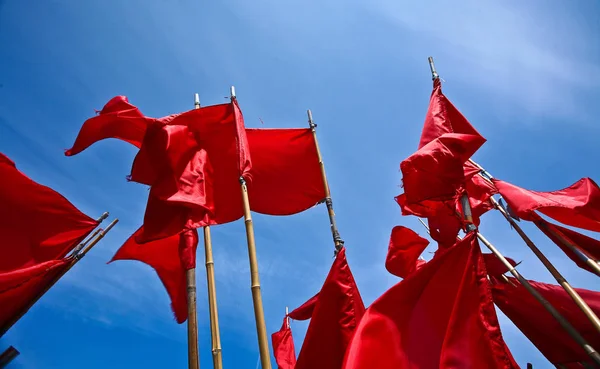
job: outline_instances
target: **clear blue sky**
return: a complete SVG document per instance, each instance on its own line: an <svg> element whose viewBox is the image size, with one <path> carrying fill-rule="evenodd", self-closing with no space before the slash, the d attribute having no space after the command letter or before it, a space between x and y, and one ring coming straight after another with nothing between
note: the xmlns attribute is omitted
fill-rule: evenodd
<svg viewBox="0 0 600 369"><path fill-rule="evenodd" d="M248 127L268 127L305 127L307 108L313 109L334 199L340 231L346 242L348 259L367 305L398 280L387 274L383 266L391 227L402 223L425 235L416 219L403 217L393 199L400 191L399 162L415 151L432 87L426 57L434 56L447 95L488 140L475 158L495 176L531 189L550 190L565 187L585 175L600 181L597 108L600 97L600 8L595 2L541 1L453 1L402 2L389 0L355 1L299 1L85 0L0 0L0 148L30 177L63 193L78 207L95 218L105 210L121 220L117 227L0 341L0 351L12 343L22 353L10 368L183 368L187 366L185 326L174 323L166 293L151 268L133 261L105 265L120 245L141 223L148 189L125 181L136 149L120 141L104 141L74 158L63 157L63 149L70 147L82 122L115 95L125 95L147 115L160 116L192 109L194 92L199 92L203 105L222 103L234 84ZM285 306L296 307L317 292L332 262L332 244L324 205L296 216L280 217L254 216L263 295L268 332L279 329ZM225 368L256 368L258 356L243 222L213 228L219 309ZM506 254L523 262L520 268L527 278L550 282L551 277L497 214L487 214L480 230ZM523 225L576 287L597 288L596 277L579 270L534 228ZM500 316L504 337L520 365L533 361L535 369L551 367L504 316ZM198 269L201 366L212 367L204 270ZM299 351L307 324L293 321L292 327Z"/></svg>

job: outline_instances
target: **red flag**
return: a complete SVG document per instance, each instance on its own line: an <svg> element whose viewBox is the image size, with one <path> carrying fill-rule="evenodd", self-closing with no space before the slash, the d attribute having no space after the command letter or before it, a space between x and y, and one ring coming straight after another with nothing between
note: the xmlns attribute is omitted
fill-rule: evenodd
<svg viewBox="0 0 600 369"><path fill-rule="evenodd" d="M139 148L143 140L147 125L155 121L157 119L147 117L142 114L137 107L130 104L126 96L116 96L107 103L100 112L98 116L89 119L85 121L71 149L66 150L65 155L69 156L76 155L98 141L109 138L117 138L130 143Z"/></svg>
<svg viewBox="0 0 600 369"><path fill-rule="evenodd" d="M397 226L392 229L385 265L386 269L392 274L402 278L405 278L416 271L419 257L429 243L429 241L421 237L411 229L401 226Z"/></svg>
<svg viewBox="0 0 600 369"><path fill-rule="evenodd" d="M485 263L487 272L490 277L497 277L510 271L494 254L483 254L483 258ZM513 259L506 257L507 260L514 268L517 264Z"/></svg>
<svg viewBox="0 0 600 369"><path fill-rule="evenodd" d="M297 128L295 129L246 129L253 165L251 173L252 180L249 186L249 194L252 211L269 215L287 215L299 213L315 205L325 198L324 187L313 134L309 128Z"/></svg>
<svg viewBox="0 0 600 369"><path fill-rule="evenodd" d="M12 271L20 268L33 266L38 263L62 258L67 254L79 243L98 225L97 221L84 214L71 204L67 199L57 192L32 180L19 171L11 160L4 155L0 154L0 272Z"/></svg>
<svg viewBox="0 0 600 369"><path fill-rule="evenodd" d="M552 231L571 243L577 248L582 251L595 261L600 260L600 241L584 235L572 230L547 222L538 215L534 213L532 215L534 219L533 221L539 229L559 247L561 248L563 252L581 268L589 271L595 273L587 264L578 257L576 253L562 243L559 237L555 236Z"/></svg>
<svg viewBox="0 0 600 369"><path fill-rule="evenodd" d="M306 307L314 304L311 320L296 364L295 369L332 369L341 368L346 348L365 310L363 302L345 257L345 248L342 248L338 253L318 297L313 297L309 303L302 306Z"/></svg>
<svg viewBox="0 0 600 369"><path fill-rule="evenodd" d="M402 162L400 167L403 174L403 184L408 204L418 203L425 200L449 200L455 198L459 189L464 186L465 179L463 165L477 150L486 141L482 136L448 133L428 143Z"/></svg>
<svg viewBox="0 0 600 369"><path fill-rule="evenodd" d="M288 323L288 318L285 317L281 328L279 331L272 334L272 344L275 358L279 369L294 369L296 362L294 343L291 329Z"/></svg>
<svg viewBox="0 0 600 369"><path fill-rule="evenodd" d="M553 365L566 365L570 368L584 368L576 362L584 362L592 364L590 358L580 346L569 336L555 319L514 278L509 278L512 283L498 283L493 285L493 296L494 302L502 311L540 351ZM543 295L576 329L592 347L600 347L600 336L583 313L568 295L560 286L537 282L529 281L531 285ZM577 293L581 296L596 314L600 314L600 293L583 289L576 288Z"/></svg>
<svg viewBox="0 0 600 369"><path fill-rule="evenodd" d="M143 244L136 242L136 236L142 232L141 227L125 242L113 257L110 262L117 260L135 260L140 261L150 266L155 270L164 286L171 300L171 306L177 322L182 324L187 318L187 288L186 284L185 269L195 266L195 258L184 257L186 250L194 249L194 255L198 238L196 230L185 232L181 235L176 235ZM187 262L186 266L183 262Z"/></svg>
<svg viewBox="0 0 600 369"><path fill-rule="evenodd" d="M302 320L300 321L311 319L314 309L319 298L319 293L318 293L303 304L299 307L290 312L288 316L293 319L298 320Z"/></svg>
<svg viewBox="0 0 600 369"><path fill-rule="evenodd" d="M475 234L471 233L453 247L430 261L413 274L388 290L369 307L359 324L348 348L343 368L347 369L376 368L380 369L423 368L518 368L503 340L493 305L484 264Z"/></svg>
<svg viewBox="0 0 600 369"><path fill-rule="evenodd" d="M500 180L492 180L515 214L526 220L534 220L533 214L536 210L561 223L575 227L600 232L600 189L596 183L589 178L583 178L565 189L549 192L542 192L527 190Z"/></svg>
<svg viewBox="0 0 600 369"><path fill-rule="evenodd" d="M70 260L66 259L50 260L31 266L18 269L11 271L0 271L0 335L6 330L13 320L17 318L30 303L42 293L43 293L46 287L50 284L68 267Z"/></svg>
<svg viewBox="0 0 600 369"><path fill-rule="evenodd" d="M439 79L433 80L433 90L430 98L430 102L426 116L419 145L419 149L436 139L447 133L458 133L470 135L481 136L479 133L447 98L443 94L441 90L441 83Z"/></svg>

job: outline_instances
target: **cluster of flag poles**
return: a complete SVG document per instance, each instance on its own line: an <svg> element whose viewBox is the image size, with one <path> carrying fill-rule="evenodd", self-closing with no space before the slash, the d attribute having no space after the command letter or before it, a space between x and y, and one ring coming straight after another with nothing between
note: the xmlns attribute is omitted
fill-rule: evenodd
<svg viewBox="0 0 600 369"><path fill-rule="evenodd" d="M271 369L271 353L264 314L252 212L273 215L291 215L325 202L336 257L320 291L291 313L286 306L282 329L270 336L278 369L334 369L397 368L409 362L416 368L456 367L462 364L510 369L518 367L503 340L492 304L512 311L507 315L557 368L571 368L572 362L583 367L600 367L600 323L598 305L588 301L591 292L574 288L521 228L519 218L531 221L581 267L600 277L600 266L595 253L600 253L600 242L545 221L538 212L567 225L600 231L600 189L593 181L584 179L564 190L546 193L525 190L498 180L470 158L485 140L442 94L440 78L432 58L428 58L434 89L418 151L402 162L404 193L396 198L403 215L415 215L439 246L431 262L418 258L429 242L404 226L393 228L385 269L403 279L369 306L365 307L345 256L345 246L337 227L333 203L311 110L307 110L308 129L246 129L233 85L228 103L202 107L198 93L194 97L194 110L158 118L146 117L122 95L111 99L97 116L86 120L67 156L76 155L96 142L108 138L118 138L139 148L128 179L151 187L142 226L123 244L112 260L139 260L154 268L169 295L177 323L187 322L189 369L200 369L197 305L196 252L199 241L198 227L203 233L213 369L223 369L211 227L240 219L244 220L250 270L250 283L261 369ZM23 219L33 211L49 217L48 209L56 207L65 219L53 219L56 229L45 227L44 239L60 236L60 247L42 258L34 258L20 250L12 263L0 264L0 301L18 296L24 301L16 311L4 312L0 305L0 337L9 329L116 225L116 218L105 229L97 228L108 216L107 212L95 221L79 211L61 195L26 178L9 159L0 154L0 169L14 181L0 190L8 205L21 209ZM515 267L519 264L504 256L479 230L479 218L488 210L497 209L559 284L544 292L540 283L526 279ZM556 344L558 353L568 352L564 358L549 358L553 354L517 315L524 311L516 297L522 289L536 303L528 308L552 318L563 331L551 337L568 336L569 340ZM290 320L311 320L297 360L291 332ZM415 312L416 306L434 303L448 309L434 316L427 310ZM46 196L39 207L23 204L25 198L43 199L37 192ZM558 298L573 304L577 312L556 304ZM11 361L19 352L8 350L0 360ZM515 299L510 306L502 304L509 291ZM481 254L480 241L492 254ZM590 358L580 358L578 348ZM458 348L469 347L461 356ZM0 208L0 214L12 211Z"/></svg>

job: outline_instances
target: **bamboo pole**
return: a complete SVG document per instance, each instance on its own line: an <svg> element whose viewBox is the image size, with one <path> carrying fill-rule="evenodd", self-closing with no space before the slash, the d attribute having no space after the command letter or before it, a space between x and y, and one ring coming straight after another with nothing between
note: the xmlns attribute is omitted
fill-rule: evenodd
<svg viewBox="0 0 600 369"><path fill-rule="evenodd" d="M196 276L196 268L191 268L186 270L187 303L188 313L187 325L188 345L188 369L199 369L200 366L199 357L198 328L197 315L197 299ZM195 93L194 100L194 105L195 109L199 109L200 107L199 95ZM180 233L180 238L184 238L184 233Z"/></svg>
<svg viewBox="0 0 600 369"><path fill-rule="evenodd" d="M65 268L34 298L12 319L4 326L0 330L0 337L2 337L18 320L22 318L39 299L51 288L81 259L103 238L118 221L118 219L115 219L109 224L105 230L101 230L96 237L83 248L82 251L77 254L69 256L69 262Z"/></svg>
<svg viewBox="0 0 600 369"><path fill-rule="evenodd" d="M219 324L218 319L218 314L216 292L216 284L212 246L212 241L210 227L206 225L203 229L204 234L205 264L207 276L207 284L211 338L213 365L213 369L222 369L222 359ZM195 109L200 109L201 105L200 104L199 94L196 93L194 101Z"/></svg>
<svg viewBox="0 0 600 369"><path fill-rule="evenodd" d="M9 348L4 351L0 356L0 369L4 368L7 366L20 354L18 350L16 350L13 346L9 346Z"/></svg>
<svg viewBox="0 0 600 369"><path fill-rule="evenodd" d="M557 282L567 293L592 324L596 331L600 333L600 319L589 306L574 289L564 277L541 251L526 234L519 225L498 202L494 197L489 197L492 204L503 216L510 225L516 231L526 244L552 275ZM480 166L471 160L471 162L487 174L481 177L493 184L491 175Z"/></svg>
<svg viewBox="0 0 600 369"><path fill-rule="evenodd" d="M307 110L308 120L309 126L312 132L320 168L321 175L323 183L325 195L325 202L327 207L330 223L330 227L333 239L336 255L344 245L344 241L342 240L338 230L329 186L327 178L324 164L317 138L316 129L317 125L314 123L311 110Z"/></svg>
<svg viewBox="0 0 600 369"><path fill-rule="evenodd" d="M253 224L250 207L247 184L244 177L239 178L242 196L249 259L251 278L251 288L256 325L258 339L261 367L263 369L271 369L271 364L269 348L269 342L267 336L266 326L262 301L258 266L255 239ZM236 98L234 86L231 86L230 94L232 103Z"/></svg>
<svg viewBox="0 0 600 369"><path fill-rule="evenodd" d="M97 228L91 235L86 236L86 239L76 247L75 247L71 253L71 256L77 255L83 248L84 247L102 230L101 228ZM109 216L109 212L105 212L97 219L98 225L99 225Z"/></svg>
<svg viewBox="0 0 600 369"><path fill-rule="evenodd" d="M207 225L204 229L205 258L206 264L208 297L210 321L211 333L212 349L213 365L214 369L223 369L220 336L216 292L216 286L214 266L210 228Z"/></svg>

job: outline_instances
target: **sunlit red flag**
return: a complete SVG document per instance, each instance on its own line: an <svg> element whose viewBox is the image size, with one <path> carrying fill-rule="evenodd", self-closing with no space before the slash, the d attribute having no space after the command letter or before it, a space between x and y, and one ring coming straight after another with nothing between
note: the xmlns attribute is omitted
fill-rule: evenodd
<svg viewBox="0 0 600 369"><path fill-rule="evenodd" d="M275 359L279 369L295 369L296 359L293 337L287 316L283 320L282 326L279 331L272 334L272 345Z"/></svg>

